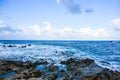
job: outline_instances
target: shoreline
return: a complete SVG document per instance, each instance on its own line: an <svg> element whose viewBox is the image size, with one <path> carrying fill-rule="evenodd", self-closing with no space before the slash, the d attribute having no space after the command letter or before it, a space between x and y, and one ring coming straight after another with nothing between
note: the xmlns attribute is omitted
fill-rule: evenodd
<svg viewBox="0 0 120 80"><path fill-rule="evenodd" d="M71 58L65 61L61 61L59 65L51 64L46 61L43 60L43 61L33 63L29 61L27 62L23 62L7 60L0 60L0 80L14 80L18 79L31 80L75 80L93 80L119 80L120 78L120 72L111 70L97 65L94 60L90 59L84 59L80 60L80 59Z"/></svg>

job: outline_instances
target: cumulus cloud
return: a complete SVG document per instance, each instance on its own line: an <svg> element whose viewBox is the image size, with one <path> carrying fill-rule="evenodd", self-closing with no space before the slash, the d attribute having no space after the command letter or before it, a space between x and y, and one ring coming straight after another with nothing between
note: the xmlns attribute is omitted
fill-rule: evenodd
<svg viewBox="0 0 120 80"><path fill-rule="evenodd" d="M42 26L41 26L37 24L29 26L22 26L22 25L17 27L17 29L14 29L14 32L10 27L8 28L9 27L0 28L0 30L11 32L12 33L7 34L7 35L6 37L5 33L2 32L0 35L1 38L5 37L9 38L7 37L14 39L64 39L62 40L67 39L71 39L69 40L74 39L105 39L109 37L110 35L108 31L106 29L102 28L98 28L96 29L88 27L76 28L77 29L69 27L59 28L56 27L56 28L51 25L50 22L46 21L42 21L44 22L42 23L46 25Z"/></svg>
<svg viewBox="0 0 120 80"><path fill-rule="evenodd" d="M22 32L21 33L25 34L23 35L27 34L27 36L31 36L29 35L39 37L39 39L101 39L109 37L109 33L106 29L102 28L100 28L94 29L89 27L85 27L77 29L69 28L71 27L59 28L55 28L51 26L49 22L45 21L46 22L42 22L47 26L42 27L44 26L35 25L27 27L23 26L21 29Z"/></svg>
<svg viewBox="0 0 120 80"><path fill-rule="evenodd" d="M120 18L116 18L112 20L111 20L110 24L115 30L119 30L120 32Z"/></svg>
<svg viewBox="0 0 120 80"><path fill-rule="evenodd" d="M58 5L59 4L62 4L68 11L69 12L72 14L80 14L81 13L81 9L80 5L76 3L72 0L57 0Z"/></svg>
<svg viewBox="0 0 120 80"><path fill-rule="evenodd" d="M108 37L109 35L109 33L106 29L102 28L93 29L89 27L85 27L87 28L82 28L79 30L79 34L80 33L84 36L90 38L90 37L95 38L99 38Z"/></svg>
<svg viewBox="0 0 120 80"><path fill-rule="evenodd" d="M20 33L24 34L22 35L32 36L32 35L36 36L40 36L40 26L36 24L35 25L29 26L19 26L19 30L22 31Z"/></svg>

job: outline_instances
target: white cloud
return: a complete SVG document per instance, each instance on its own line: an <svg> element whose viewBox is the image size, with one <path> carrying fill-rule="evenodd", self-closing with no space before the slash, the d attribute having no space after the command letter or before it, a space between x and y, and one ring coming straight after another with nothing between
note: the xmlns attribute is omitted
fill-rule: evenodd
<svg viewBox="0 0 120 80"><path fill-rule="evenodd" d="M68 28L64 28L62 29L57 31L60 37L66 39L104 39L108 38L110 33L106 30L107 29L101 28L95 29L87 27L76 29L70 28L66 27Z"/></svg>
<svg viewBox="0 0 120 80"><path fill-rule="evenodd" d="M40 26L37 24L30 26L19 26L14 33L8 33L10 34L3 32L5 33L0 34L0 36L7 34L7 38L8 36L11 37L13 39L64 39L62 40L67 39L106 39L110 37L110 31L109 33L106 29L102 28L98 28L96 29L88 27L78 28L76 28L78 29L69 27L59 28L51 26L50 22L46 21L42 22L46 25L44 26ZM3 37L5 37L4 35Z"/></svg>
<svg viewBox="0 0 120 80"><path fill-rule="evenodd" d="M114 29L119 30L120 30L120 18L116 18L110 21L112 22L110 24Z"/></svg>
<svg viewBox="0 0 120 80"><path fill-rule="evenodd" d="M44 22L42 23L46 25L46 27L50 27L51 26L50 22L46 21L42 21Z"/></svg>
<svg viewBox="0 0 120 80"><path fill-rule="evenodd" d="M61 0L56 0L59 5L60 1Z"/></svg>
<svg viewBox="0 0 120 80"><path fill-rule="evenodd" d="M36 24L35 25L29 26L19 26L19 30L23 33L21 34L27 35L31 35L40 36L40 26Z"/></svg>
<svg viewBox="0 0 120 80"><path fill-rule="evenodd" d="M79 33L83 34L81 35L91 38L89 37L93 38L97 38L108 37L109 36L108 31L103 28L93 29L89 27L85 27L87 28L82 28L78 31L81 31Z"/></svg>
<svg viewBox="0 0 120 80"><path fill-rule="evenodd" d="M66 32L71 32L72 30L72 28L67 27L62 30Z"/></svg>
<svg viewBox="0 0 120 80"><path fill-rule="evenodd" d="M1 19L0 21L0 27L3 27L4 25L3 21Z"/></svg>
<svg viewBox="0 0 120 80"><path fill-rule="evenodd" d="M40 26L39 25L35 25L34 24L33 29L35 33L35 34L39 36L40 34Z"/></svg>

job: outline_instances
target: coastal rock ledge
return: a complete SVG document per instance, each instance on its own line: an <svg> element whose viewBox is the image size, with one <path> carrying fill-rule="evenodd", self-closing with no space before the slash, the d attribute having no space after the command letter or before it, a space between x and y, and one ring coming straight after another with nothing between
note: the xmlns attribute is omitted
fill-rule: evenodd
<svg viewBox="0 0 120 80"><path fill-rule="evenodd" d="M56 64L48 63L48 62L43 60L43 61L38 62L38 61L33 63L29 61L27 62L22 62L6 60L0 60L0 80L120 80L120 72L111 70L97 65L94 60L90 59L85 59L81 60L79 59L71 58L66 61L59 62L61 63L57 65Z"/></svg>

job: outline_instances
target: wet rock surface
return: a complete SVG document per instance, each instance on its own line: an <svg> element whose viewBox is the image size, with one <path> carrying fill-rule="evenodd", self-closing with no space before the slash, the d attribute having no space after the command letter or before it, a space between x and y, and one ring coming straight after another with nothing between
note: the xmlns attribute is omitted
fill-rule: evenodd
<svg viewBox="0 0 120 80"><path fill-rule="evenodd" d="M0 62L0 80L120 80L120 72L116 71L113 71L106 68L103 68L97 65L94 61L95 60L89 59L85 59L81 60L79 59L71 58L66 61L62 61L59 65L54 64L50 64L46 62L48 61L38 61L33 63L29 61L27 62L20 62L16 61L2 60Z"/></svg>

